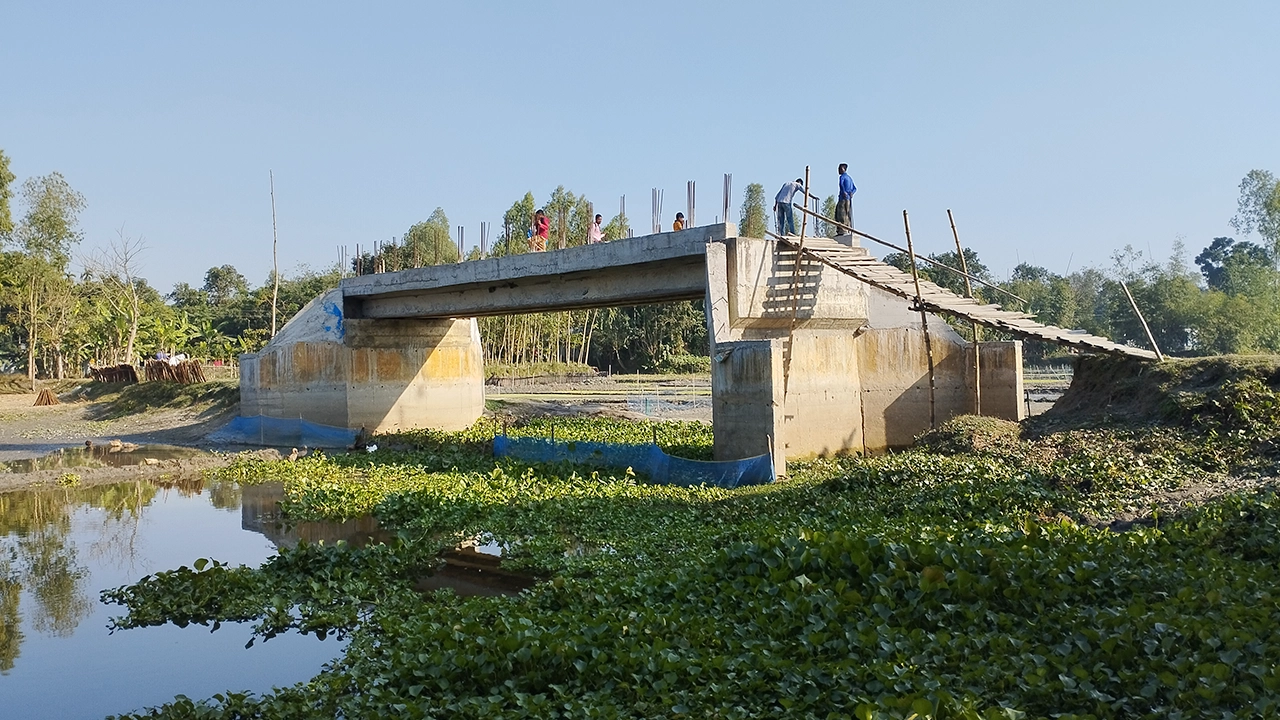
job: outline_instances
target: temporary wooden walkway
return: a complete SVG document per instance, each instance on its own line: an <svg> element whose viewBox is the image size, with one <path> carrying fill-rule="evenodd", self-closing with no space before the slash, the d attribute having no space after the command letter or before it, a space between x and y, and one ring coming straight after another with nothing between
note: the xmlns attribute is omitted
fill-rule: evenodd
<svg viewBox="0 0 1280 720"><path fill-rule="evenodd" d="M976 300L964 297L931 282L921 279L919 305L927 312L951 315L1023 338L1050 342L1089 351L1104 352L1155 360L1158 356L1152 351L1116 343L1080 330L1065 329L1036 322L1031 314L1005 310L994 304L983 304ZM916 303L917 299L913 279L910 274L870 256L865 249L849 247L824 237L806 237L801 249L804 255L877 288ZM793 247L800 247L799 237L779 238Z"/></svg>

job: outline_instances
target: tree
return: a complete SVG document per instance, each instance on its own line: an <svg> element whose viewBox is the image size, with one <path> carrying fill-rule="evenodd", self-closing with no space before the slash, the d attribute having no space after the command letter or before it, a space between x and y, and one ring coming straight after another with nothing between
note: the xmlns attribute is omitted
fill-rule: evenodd
<svg viewBox="0 0 1280 720"><path fill-rule="evenodd" d="M835 195L829 195L822 201L822 215L829 218L835 218L837 201ZM822 220L819 221L819 234L827 237L834 238L842 232L835 224Z"/></svg>
<svg viewBox="0 0 1280 720"><path fill-rule="evenodd" d="M7 237L14 229L10 205L12 196L11 186L16 177L10 170L9 166L10 160L4 152L0 149L0 241Z"/></svg>
<svg viewBox="0 0 1280 720"><path fill-rule="evenodd" d="M248 291L248 280L230 264L225 264L221 266L211 268L206 272L202 289L211 304L216 305L225 305L245 295Z"/></svg>
<svg viewBox="0 0 1280 720"><path fill-rule="evenodd" d="M139 291L139 284L145 282L138 275L140 257L146 249L145 241L141 238L132 238L125 234L123 227L117 231L117 240L110 243L107 249L100 251L86 263L87 268L99 280L101 291L100 296L104 309L109 309L113 318L123 319L127 333L124 343L122 361L131 364L135 362L135 348L142 319L142 298ZM227 265L235 275L240 275Z"/></svg>
<svg viewBox="0 0 1280 720"><path fill-rule="evenodd" d="M1270 279L1274 261L1272 254L1267 248L1248 241L1237 242L1229 237L1216 237L1209 246L1196 256L1195 263L1199 266L1209 288L1239 295L1245 286Z"/></svg>
<svg viewBox="0 0 1280 720"><path fill-rule="evenodd" d="M34 382L36 374L36 358L41 338L40 328L45 307L53 298L64 296L67 285L66 271L72 247L81 241L82 233L77 227L78 217L85 205L84 197L72 189L61 174L55 172L42 177L30 178L23 184L22 193L26 213L12 235L18 252L8 258L10 263L9 278L15 289L17 315L25 336L28 378Z"/></svg>
<svg viewBox="0 0 1280 720"><path fill-rule="evenodd" d="M426 221L415 224L403 235L400 256L393 265L397 267L415 267L459 262L459 251L451 236L451 226L443 208L437 207Z"/></svg>
<svg viewBox="0 0 1280 720"><path fill-rule="evenodd" d="M613 217L602 229L603 236L606 241L611 241L621 239L628 237L630 230L629 219L624 215L619 214Z"/></svg>
<svg viewBox="0 0 1280 720"><path fill-rule="evenodd" d="M768 225L769 216L766 208L764 187L758 183L753 183L746 186L744 193L744 200L740 211L739 230L741 236L753 238L764 238Z"/></svg>
<svg viewBox="0 0 1280 720"><path fill-rule="evenodd" d="M656 369L665 360L673 356L692 354L704 355L709 351L703 301L698 300L606 309L601 311L599 325L595 332L598 339L596 366L609 364L622 370Z"/></svg>
<svg viewBox="0 0 1280 720"><path fill-rule="evenodd" d="M509 209L504 213L503 220L504 229L493 249L493 255L500 256L524 253L529 251L527 232L531 226L532 219L535 211L535 198L531 192L527 192L521 199L513 203Z"/></svg>
<svg viewBox="0 0 1280 720"><path fill-rule="evenodd" d="M1118 283L1125 282L1144 316L1158 346L1165 352L1174 353L1194 351L1196 310L1202 296L1193 273L1186 267L1184 247L1176 241L1173 253L1165 265L1143 260L1143 253L1128 246L1113 255L1115 266L1111 287L1106 293L1114 339L1140 347L1149 346L1145 331Z"/></svg>
<svg viewBox="0 0 1280 720"><path fill-rule="evenodd" d="M590 205L586 198L567 190L562 185L557 187L544 207L550 221L549 231L552 247L558 247L562 236L566 247L582 245L586 243L587 230L592 221ZM562 214L565 219L565 227L561 228L560 221Z"/></svg>
<svg viewBox="0 0 1280 720"><path fill-rule="evenodd" d="M1230 222L1233 228L1245 235L1256 231L1267 243L1274 259L1280 259L1280 181L1270 172L1256 169L1249 172L1241 182L1237 213Z"/></svg>

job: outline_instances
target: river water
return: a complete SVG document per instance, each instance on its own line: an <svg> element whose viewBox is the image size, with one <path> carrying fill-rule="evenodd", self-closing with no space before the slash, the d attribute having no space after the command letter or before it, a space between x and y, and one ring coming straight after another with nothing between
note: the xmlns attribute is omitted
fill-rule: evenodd
<svg viewBox="0 0 1280 720"><path fill-rule="evenodd" d="M178 694L201 699L226 690L262 692L308 679L343 651L342 641L289 634L244 648L251 636L249 624L226 623L216 633L203 626L142 628L108 633L108 619L123 612L119 606L104 606L98 599L101 590L132 583L151 573L187 565L202 557L254 567L274 555L277 545L308 539L357 539L374 531L370 519L342 524L310 523L286 533L276 525L275 509L279 486L240 487L233 483L156 483L142 480L83 488L48 487L0 494L0 718L100 718L108 714L135 711L171 700Z"/></svg>

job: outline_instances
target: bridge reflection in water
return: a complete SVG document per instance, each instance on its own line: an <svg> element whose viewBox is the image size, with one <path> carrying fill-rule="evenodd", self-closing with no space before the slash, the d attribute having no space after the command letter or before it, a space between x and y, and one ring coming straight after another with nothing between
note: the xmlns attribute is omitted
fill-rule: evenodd
<svg viewBox="0 0 1280 720"><path fill-rule="evenodd" d="M264 535L278 548L297 546L298 542L333 544L341 541L359 547L374 543L393 543L395 536L378 525L377 519L369 515L341 522L288 522L282 515L279 504L284 495L281 482L242 486L241 509L242 529ZM415 588L424 593L447 588L463 597L481 595L487 596L515 594L533 585L536 579L526 575L501 569L502 551L494 545L478 545L473 541L467 541L441 554L441 562L430 575L416 580Z"/></svg>

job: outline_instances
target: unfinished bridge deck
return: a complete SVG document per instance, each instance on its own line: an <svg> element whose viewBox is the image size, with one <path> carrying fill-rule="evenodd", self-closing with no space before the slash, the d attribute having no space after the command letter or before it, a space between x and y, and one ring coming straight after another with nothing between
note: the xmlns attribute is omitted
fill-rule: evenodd
<svg viewBox="0 0 1280 720"><path fill-rule="evenodd" d="M341 280L345 316L355 318L455 318L608 307L705 298L707 290L706 245L738 237L736 225L718 224L605 243L359 276ZM1082 331L1061 328L1034 321L1034 316L969 299L922 279L920 304L926 312L951 315L1022 338L1046 341L1083 350L1157 359L1152 351L1120 344ZM868 255L865 249L844 245L824 237L805 238L802 253L855 279L913 303L917 300L912 275ZM800 238L788 237L779 241L797 248Z"/></svg>
<svg viewBox="0 0 1280 720"><path fill-rule="evenodd" d="M346 316L375 319L472 317L622 306L703 298L706 294L706 244L737 236L736 226L724 223L536 253L523 253L471 261L365 275L341 280Z"/></svg>

